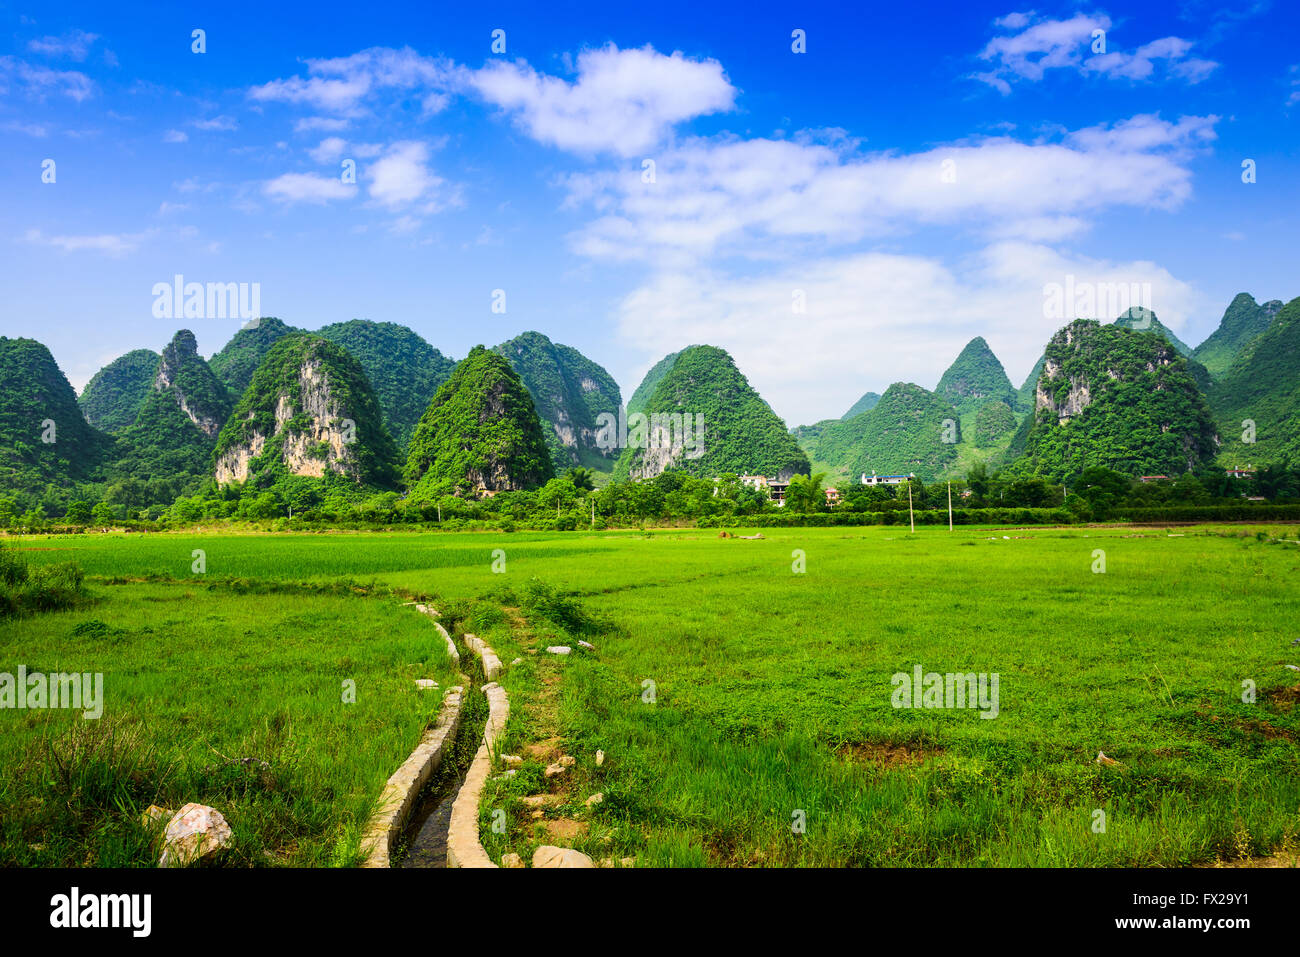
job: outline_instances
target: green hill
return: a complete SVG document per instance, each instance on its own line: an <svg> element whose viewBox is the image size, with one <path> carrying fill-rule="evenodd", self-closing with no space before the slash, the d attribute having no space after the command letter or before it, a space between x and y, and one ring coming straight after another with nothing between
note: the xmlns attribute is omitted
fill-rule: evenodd
<svg viewBox="0 0 1300 957"><path fill-rule="evenodd" d="M266 317L258 320L257 326L241 328L222 349L208 360L210 368L227 387L233 400L243 395L259 365L275 343L285 335L302 331L287 325L277 318Z"/></svg>
<svg viewBox="0 0 1300 957"><path fill-rule="evenodd" d="M437 390L450 376L456 364L409 328L394 323L352 320L323 327L316 334L336 343L348 351L362 366L379 401L387 428L399 450L405 449L417 423Z"/></svg>
<svg viewBox="0 0 1300 957"><path fill-rule="evenodd" d="M634 413L643 412L646 405L658 384L672 367L681 352L675 352L667 355L653 366L646 374L637 388L627 402L626 412L629 416Z"/></svg>
<svg viewBox="0 0 1300 957"><path fill-rule="evenodd" d="M880 395L870 391L863 394L863 396L853 404L847 412L841 417L840 421L844 421L873 408L880 401Z"/></svg>
<svg viewBox="0 0 1300 957"><path fill-rule="evenodd" d="M214 477L219 484L252 480L259 487L269 487L289 476L331 479L355 486L396 487L396 449L383 423L380 405L360 363L342 347L322 337L304 332L281 337L265 356L216 442Z"/></svg>
<svg viewBox="0 0 1300 957"><path fill-rule="evenodd" d="M506 358L531 395L537 413L543 423L546 442L557 473L578 465L609 471L617 457L617 449L601 450L597 445L598 417L602 414L618 415L621 399L618 387L606 370L572 347L554 343L542 334L530 331L497 346L492 351Z"/></svg>
<svg viewBox="0 0 1300 957"><path fill-rule="evenodd" d="M1045 363L1045 356L1040 356L1017 393L1017 406L1022 411L1032 411L1035 403L1035 391Z"/></svg>
<svg viewBox="0 0 1300 957"><path fill-rule="evenodd" d="M207 479L216 438L232 411L228 391L199 354L193 332L180 330L161 354L148 395L135 422L120 433L120 455L109 470L113 479L134 479L149 486L151 501L170 501L178 495L193 491Z"/></svg>
<svg viewBox="0 0 1300 957"><path fill-rule="evenodd" d="M1213 379L1208 369L1198 360L1193 357L1193 350L1170 330L1160 322L1155 313L1142 307L1132 307L1116 319L1113 325L1139 332L1150 332L1161 336L1173 346L1179 355L1186 359L1188 371L1193 377L1202 392L1208 391L1212 383Z"/></svg>
<svg viewBox="0 0 1300 957"><path fill-rule="evenodd" d="M1247 347L1208 395L1218 424L1222 443L1218 461L1227 467L1278 462L1300 467L1300 297L1286 304L1257 339ZM1252 444L1243 441L1246 420L1253 421L1256 441Z"/></svg>
<svg viewBox="0 0 1300 957"><path fill-rule="evenodd" d="M478 345L456 367L448 381L441 386L414 430L402 476L413 500L431 500L445 494L469 495L534 488L553 478L554 468L542 425L528 391L505 357Z"/></svg>
<svg viewBox="0 0 1300 957"><path fill-rule="evenodd" d="M113 440L91 426L83 416L74 391L47 348L34 339L0 337L0 490L43 495L47 485L64 493L78 483L97 480L106 457L112 452Z"/></svg>
<svg viewBox="0 0 1300 957"><path fill-rule="evenodd" d="M1093 320L1075 320L1055 334L1045 350L1046 361L1040 384L1047 401L1038 408L1024 437L1024 456L1015 463L1016 470L1039 474L1057 481L1072 478L1090 466L1102 466L1127 474L1179 474L1207 463L1215 453L1215 427L1187 362L1166 338L1154 331L1135 332L1118 323L1104 326Z"/></svg>
<svg viewBox="0 0 1300 957"><path fill-rule="evenodd" d="M855 418L853 432L846 431L841 438L851 440L846 450L853 455L850 475L914 474L924 481L931 481L949 469L957 460L957 444L961 441L960 418L954 406L944 397L911 383L898 382L890 386L873 409Z"/></svg>
<svg viewBox="0 0 1300 957"><path fill-rule="evenodd" d="M1220 323L1214 332L1193 351L1194 357L1204 365L1215 379L1221 378L1233 364L1237 357L1267 330L1272 319L1281 303L1276 300L1261 306L1248 294L1243 292L1236 295L1225 311Z"/></svg>
<svg viewBox="0 0 1300 957"><path fill-rule="evenodd" d="M670 366L659 378L641 410L649 419L641 442L629 411L629 436L614 472L615 478L649 478L671 468L706 477L723 473L756 474L781 478L810 473L810 462L784 424L748 382L725 350L710 346L692 346L677 353ZM666 431L656 431L655 424L667 425ZM703 421L703 436L696 429L696 424ZM689 434L683 429L688 420L691 424ZM655 374L663 362L650 371Z"/></svg>
<svg viewBox="0 0 1300 957"><path fill-rule="evenodd" d="M1161 323L1154 311L1135 305L1116 318L1113 324L1119 327L1141 332L1152 332L1166 339L1180 355L1187 357L1192 355L1193 350L1166 326Z"/></svg>
<svg viewBox="0 0 1300 957"><path fill-rule="evenodd" d="M939 380L935 393L947 399L960 413L973 412L990 399L1010 404L1017 402L1017 394L1000 362L982 337L974 337L965 347Z"/></svg>
<svg viewBox="0 0 1300 957"><path fill-rule="evenodd" d="M88 422L100 431L115 433L133 424L149 394L160 357L150 349L138 349L125 354L98 371L87 384L78 400L81 409Z"/></svg>

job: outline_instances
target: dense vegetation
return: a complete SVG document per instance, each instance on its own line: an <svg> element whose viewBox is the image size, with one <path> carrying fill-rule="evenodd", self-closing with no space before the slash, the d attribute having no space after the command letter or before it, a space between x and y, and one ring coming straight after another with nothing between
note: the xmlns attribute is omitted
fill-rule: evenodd
<svg viewBox="0 0 1300 957"><path fill-rule="evenodd" d="M240 329L219 352L213 355L209 361L210 368L226 385L232 397L238 398L246 391L258 366L274 344L285 335L302 331L289 326L277 318L263 317L258 320L256 326L246 326Z"/></svg>
<svg viewBox="0 0 1300 957"><path fill-rule="evenodd" d="M992 446L1016 428L1016 418L1006 401L988 401L978 407L975 419L975 441L978 446L985 447Z"/></svg>
<svg viewBox="0 0 1300 957"><path fill-rule="evenodd" d="M132 481L142 487L136 497L148 502L170 502L180 495L191 494L208 481L216 436L231 413L231 403L225 387L198 354L194 335L182 329L162 352L148 396L135 422L119 435L119 455L108 471L110 480L124 489Z"/></svg>
<svg viewBox="0 0 1300 957"><path fill-rule="evenodd" d="M1214 380L1208 369L1193 356L1193 350L1170 330L1160 322L1155 313L1141 307L1133 307L1115 320L1115 326L1141 332L1150 332L1160 336L1172 345L1178 354L1184 358L1189 372L1202 392L1208 392Z"/></svg>
<svg viewBox="0 0 1300 957"><path fill-rule="evenodd" d="M1270 462L1300 465L1300 297L1282 308L1264 332L1243 349L1237 359L1210 394L1210 403L1218 421L1222 443L1218 460L1227 467ZM1254 443L1247 442L1247 420L1254 423Z"/></svg>
<svg viewBox="0 0 1300 957"><path fill-rule="evenodd" d="M1039 384L1047 393L1047 405L1036 412L1026 437L1025 454L1014 466L1024 474L1040 474L1056 481L1073 478L1091 466L1101 466L1131 475L1154 474L1179 475L1207 464L1216 455L1215 427L1186 362L1164 338L1154 332L1135 332L1116 324L1104 326L1092 320L1076 320L1053 336L1046 349L1047 364Z"/></svg>
<svg viewBox="0 0 1300 957"><path fill-rule="evenodd" d="M873 408L880 400L880 395L874 392L868 391L861 396L839 420L843 421L847 420L863 412L868 411Z"/></svg>
<svg viewBox="0 0 1300 957"><path fill-rule="evenodd" d="M545 335L529 331L497 346L492 350L506 358L532 397L536 412L543 423L546 442L556 471L579 465L610 470L618 453L616 448L601 450L596 443L599 415L607 413L617 417L621 403L621 396L617 385L607 371L571 347L553 343Z"/></svg>
<svg viewBox="0 0 1300 957"><path fill-rule="evenodd" d="M1009 380L1001 363L982 337L975 337L965 347L939 380L935 393L945 398L961 413L974 411L991 399L1012 404L1016 401L1016 391Z"/></svg>
<svg viewBox="0 0 1300 957"><path fill-rule="evenodd" d="M653 366L646 374L627 402L627 415L645 411L645 407L660 382L672 367L681 351L667 355Z"/></svg>
<svg viewBox="0 0 1300 957"><path fill-rule="evenodd" d="M258 368L248 388L218 437L214 456L220 468L223 458L255 453L259 439L265 443L249 463L248 483L265 490L281 482L301 487L302 483L292 481L319 473L345 484L391 488L397 484L396 449L384 426L380 406L360 364L339 345L313 334L295 333L277 341Z"/></svg>
<svg viewBox="0 0 1300 957"><path fill-rule="evenodd" d="M450 376L456 363L407 327L393 323L353 320L322 327L317 334L343 347L363 368L381 406L385 424L398 449L405 450L417 423L437 390Z"/></svg>
<svg viewBox="0 0 1300 957"><path fill-rule="evenodd" d="M72 562L41 564L33 569L16 547L0 541L0 619L15 617L29 613L69 608L87 600L84 584L84 576L79 566Z"/></svg>
<svg viewBox="0 0 1300 957"><path fill-rule="evenodd" d="M1239 356L1262 335L1283 304L1276 300L1260 305L1249 293L1238 294L1228 306L1217 329L1193 350L1193 356L1202 363L1215 379L1221 378L1231 367Z"/></svg>
<svg viewBox="0 0 1300 957"><path fill-rule="evenodd" d="M648 416L676 414L697 423L701 415L705 430L702 439L692 430L692 440L698 443L695 453L681 445L675 449L633 446L631 439L619 458L614 477L651 477L670 465L694 475L711 476L726 472L784 477L809 471L809 461L781 420L749 384L726 351L712 346L693 346L678 353L669 369L662 375L640 411Z"/></svg>
<svg viewBox="0 0 1300 957"><path fill-rule="evenodd" d="M936 477L950 468L957 460L957 443L961 441L960 415L947 400L912 383L893 383L872 409L842 422L831 422L824 425L813 449L816 462L854 481L862 474L915 474L926 480Z"/></svg>
<svg viewBox="0 0 1300 957"><path fill-rule="evenodd" d="M138 349L125 354L98 371L87 384L78 400L86 420L94 427L104 432L115 433L133 424L150 392L161 356L149 349Z"/></svg>
<svg viewBox="0 0 1300 957"><path fill-rule="evenodd" d="M551 456L531 396L505 358L477 345L437 392L412 436L403 475L411 501L433 501L443 496L533 488L554 475Z"/></svg>
<svg viewBox="0 0 1300 957"><path fill-rule="evenodd" d="M46 347L33 339L0 337L0 492L15 492L45 496L49 501L67 501L64 491L75 484L99 480L105 459L112 451L112 440L86 423L73 390Z"/></svg>
<svg viewBox="0 0 1300 957"><path fill-rule="evenodd" d="M1025 411L1033 411L1035 403L1036 387L1044 367L1046 359L1044 355L1039 357L1030 373L1018 391L1017 397L1020 410Z"/></svg>

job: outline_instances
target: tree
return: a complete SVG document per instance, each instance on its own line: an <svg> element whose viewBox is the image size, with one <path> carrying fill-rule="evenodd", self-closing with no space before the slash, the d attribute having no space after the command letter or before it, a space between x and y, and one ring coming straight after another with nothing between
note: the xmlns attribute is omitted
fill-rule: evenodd
<svg viewBox="0 0 1300 957"><path fill-rule="evenodd" d="M102 502L95 505L91 511L91 517L94 524L98 526L107 526L112 524L117 521L118 517L116 509L107 503Z"/></svg>
<svg viewBox="0 0 1300 957"><path fill-rule="evenodd" d="M567 470L564 477L567 480L577 489L581 491L590 491L594 489L594 474L591 469L584 467L572 467Z"/></svg>
<svg viewBox="0 0 1300 957"><path fill-rule="evenodd" d="M86 501L76 501L69 505L65 514L65 521L69 524L83 526L90 524L93 519L92 506Z"/></svg>

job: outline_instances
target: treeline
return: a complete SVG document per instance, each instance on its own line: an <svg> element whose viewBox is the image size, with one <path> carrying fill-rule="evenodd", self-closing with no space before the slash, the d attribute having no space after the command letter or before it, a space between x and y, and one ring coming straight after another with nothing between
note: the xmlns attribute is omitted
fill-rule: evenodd
<svg viewBox="0 0 1300 957"><path fill-rule="evenodd" d="M168 505L132 505L122 502L76 502L54 515L38 503L25 508L14 498L0 498L0 527L17 532L116 526L144 530L233 522L285 528L367 527L409 525L451 529L568 530L677 525L732 527L906 524L910 507L916 524L945 524L951 495L954 524L1054 524L1115 521L1284 521L1300 519L1300 471L1273 466L1241 480L1213 470L1145 483L1103 468L1086 469L1069 484L999 472L992 475L978 465L962 480L928 484L915 479L897 486L845 486L828 497L822 475L796 476L786 491L784 507L773 501L766 490L745 485L734 473L706 479L671 470L649 480L595 486L593 472L575 467L536 490L503 492L481 499L444 495L419 499L394 492L368 493L344 479L291 477L267 491L252 484L211 486L199 494L181 497Z"/></svg>

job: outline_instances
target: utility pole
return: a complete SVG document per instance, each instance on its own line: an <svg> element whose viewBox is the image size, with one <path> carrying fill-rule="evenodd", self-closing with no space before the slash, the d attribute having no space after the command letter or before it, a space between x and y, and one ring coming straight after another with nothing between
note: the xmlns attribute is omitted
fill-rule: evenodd
<svg viewBox="0 0 1300 957"><path fill-rule="evenodd" d="M912 535L915 532L914 521L912 497L911 481L909 477L908 483L909 499L909 519Z"/></svg>
<svg viewBox="0 0 1300 957"><path fill-rule="evenodd" d="M950 533L953 531L953 519L951 493L951 482L949 479L948 484L948 512Z"/></svg>

